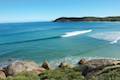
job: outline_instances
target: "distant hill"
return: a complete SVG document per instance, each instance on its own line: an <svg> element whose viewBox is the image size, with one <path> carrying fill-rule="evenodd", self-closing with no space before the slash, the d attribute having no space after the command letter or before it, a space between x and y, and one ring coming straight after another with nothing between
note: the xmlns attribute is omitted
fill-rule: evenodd
<svg viewBox="0 0 120 80"><path fill-rule="evenodd" d="M52 22L78 22L81 21L79 22L84 21L120 21L120 16L114 16L110 17L62 17L55 20Z"/></svg>

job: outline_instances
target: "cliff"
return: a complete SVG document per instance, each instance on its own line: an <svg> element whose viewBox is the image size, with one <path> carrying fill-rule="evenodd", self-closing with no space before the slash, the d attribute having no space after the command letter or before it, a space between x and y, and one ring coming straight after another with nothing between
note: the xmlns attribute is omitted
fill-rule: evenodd
<svg viewBox="0 0 120 80"><path fill-rule="evenodd" d="M79 17L81 18L77 17L62 17L55 20L52 22L76 22L89 21L120 21L120 16L114 16L112 17Z"/></svg>

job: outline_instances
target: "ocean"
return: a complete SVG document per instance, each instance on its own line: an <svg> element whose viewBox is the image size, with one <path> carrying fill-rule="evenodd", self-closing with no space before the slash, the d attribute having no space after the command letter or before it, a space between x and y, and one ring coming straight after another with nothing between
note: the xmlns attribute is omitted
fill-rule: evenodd
<svg viewBox="0 0 120 80"><path fill-rule="evenodd" d="M0 63L14 59L15 60L31 60L35 61L39 63L44 62L42 61L47 60L52 63L57 62L63 61L67 61L73 63L77 62L78 61L82 58L92 59L95 58L108 58L119 59L120 57L120 22L69 22L65 23L51 22L31 22L26 23L6 23L0 24Z"/></svg>

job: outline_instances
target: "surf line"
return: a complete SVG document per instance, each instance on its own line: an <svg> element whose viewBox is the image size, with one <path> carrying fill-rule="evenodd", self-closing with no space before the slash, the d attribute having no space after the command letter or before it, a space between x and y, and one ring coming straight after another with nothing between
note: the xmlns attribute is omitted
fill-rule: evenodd
<svg viewBox="0 0 120 80"><path fill-rule="evenodd" d="M86 30L78 31L68 32L61 36L62 37L68 37L80 35L87 33L92 32L91 28L90 30Z"/></svg>
<svg viewBox="0 0 120 80"><path fill-rule="evenodd" d="M118 42L120 39L120 37L118 37L118 38L111 42L110 43L110 44L114 44Z"/></svg>

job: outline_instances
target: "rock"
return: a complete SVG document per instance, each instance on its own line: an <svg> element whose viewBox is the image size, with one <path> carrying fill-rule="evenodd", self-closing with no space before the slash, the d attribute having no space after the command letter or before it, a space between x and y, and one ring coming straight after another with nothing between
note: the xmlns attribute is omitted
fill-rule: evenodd
<svg viewBox="0 0 120 80"><path fill-rule="evenodd" d="M41 67L46 68L44 69L50 70L51 69L49 64L48 61L45 61L42 65Z"/></svg>
<svg viewBox="0 0 120 80"><path fill-rule="evenodd" d="M0 71L0 79L5 79L6 77L5 73L1 70Z"/></svg>
<svg viewBox="0 0 120 80"><path fill-rule="evenodd" d="M85 59L81 59L78 63L79 64L85 64L87 61Z"/></svg>
<svg viewBox="0 0 120 80"><path fill-rule="evenodd" d="M80 64L79 69L82 73L82 75L86 76L87 74L95 69L95 67L91 65L89 65L83 64L85 65L81 65Z"/></svg>
<svg viewBox="0 0 120 80"><path fill-rule="evenodd" d="M83 64L86 65L90 66L88 65L93 66L96 68L101 66L105 66L116 65L120 64L120 61L108 59L96 59L88 60L88 61L84 59L81 59L78 64L83 65Z"/></svg>
<svg viewBox="0 0 120 80"><path fill-rule="evenodd" d="M94 67L106 66L117 65L119 62L115 60L107 59L95 59L87 61L87 63L85 64L96 66Z"/></svg>
<svg viewBox="0 0 120 80"><path fill-rule="evenodd" d="M12 63L5 68L6 75L8 75L9 76L10 75L10 76L13 76L24 71L35 71L35 72L37 71L38 74L38 71L40 71L39 73L41 73L41 71L43 71L43 69L42 70L40 70L40 67L35 62L32 62L32 61L16 61ZM38 71L37 70L38 70Z"/></svg>
<svg viewBox="0 0 120 80"><path fill-rule="evenodd" d="M88 60L88 61L84 59L81 59L78 64L80 65L80 70L81 70L83 75L85 76L90 73L91 74L92 72L92 74L97 71L101 70L108 66L118 65L120 62L120 61L108 59L96 59Z"/></svg>
<svg viewBox="0 0 120 80"><path fill-rule="evenodd" d="M64 62L61 62L59 66L57 67L62 68L71 68L72 66Z"/></svg>
<svg viewBox="0 0 120 80"><path fill-rule="evenodd" d="M116 69L120 69L120 65L115 65L111 66L106 66L106 67L99 69L101 68L93 70L90 72L86 74L88 75L85 75L86 79L88 80L94 76L98 76L104 73L111 71L115 69L116 71Z"/></svg>
<svg viewBox="0 0 120 80"><path fill-rule="evenodd" d="M43 73L46 69L42 68L36 68L38 69L33 69L32 71L39 75Z"/></svg>

